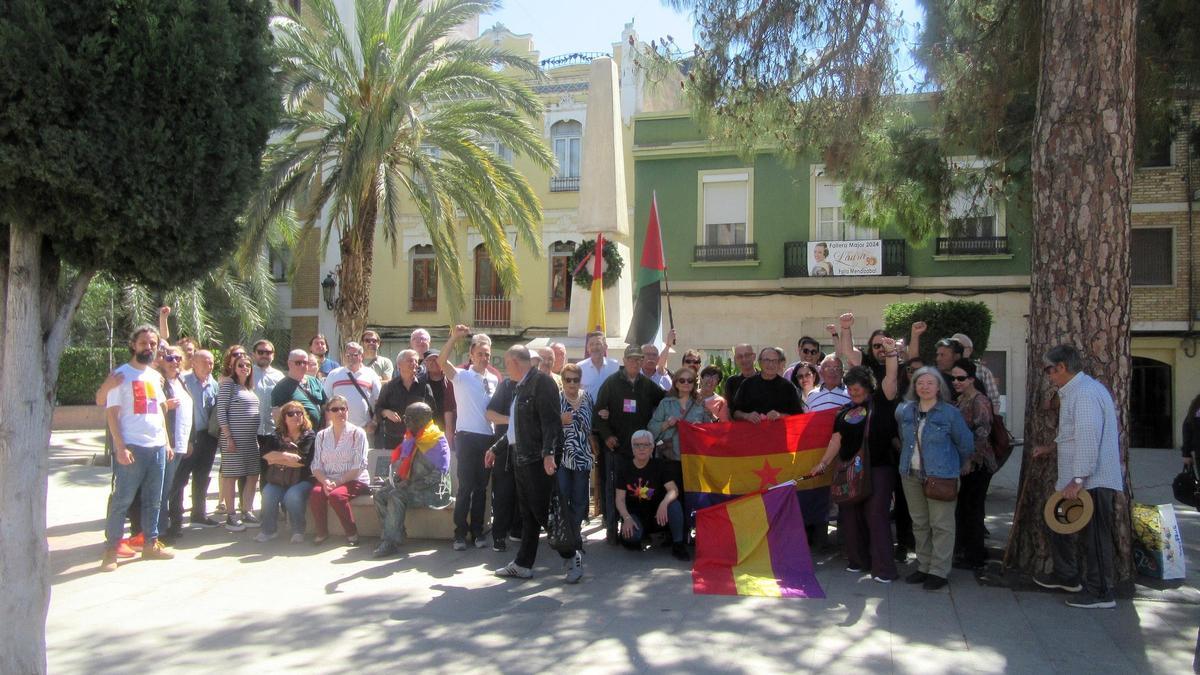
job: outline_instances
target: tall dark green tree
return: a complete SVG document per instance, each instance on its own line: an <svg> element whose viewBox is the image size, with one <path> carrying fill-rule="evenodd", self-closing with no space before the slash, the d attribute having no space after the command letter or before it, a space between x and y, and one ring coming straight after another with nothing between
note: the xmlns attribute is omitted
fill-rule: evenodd
<svg viewBox="0 0 1200 675"><path fill-rule="evenodd" d="M771 0L747 4L738 0L669 0L668 4L695 11L699 40L692 59L687 90L713 136L752 150L755 144L770 143L796 158L819 158L845 179L848 216L866 224L898 223L916 240L941 231L955 189L973 185L980 196L1022 199L1034 215L1030 354L1025 437L1032 443L1052 440L1056 415L1039 404L1048 394L1039 363L1044 350L1059 342L1075 343L1086 353L1088 368L1114 390L1122 420L1127 416L1130 371L1129 270L1130 195L1135 154L1134 122L1161 128L1182 122L1177 100L1196 86L1197 14L1187 0L1104 0L1086 5L1068 0L923 0L926 18L916 52L928 75L927 117L920 125L894 95L899 21L887 3L858 0ZM1008 563L1028 573L1048 566L1048 550L1032 504L1044 502L1054 478L1055 462L1026 458L1021 479L1021 502L1009 546ZM1119 532L1120 571L1127 578L1132 572L1128 526ZM966 151L986 159L969 172L956 171L948 159ZM1128 525L1127 503L1121 503L1119 516Z"/></svg>
<svg viewBox="0 0 1200 675"><path fill-rule="evenodd" d="M265 0L103 0L47 3L36 0L10 0L0 5L0 190L0 430L0 572L10 582L0 597L0 673L45 672L45 621L49 595L45 526L50 413L60 356L73 317L92 278L102 270L118 281L134 280L165 288L189 283L215 267L234 249L243 230L237 218L258 178L260 157L277 114Z"/></svg>

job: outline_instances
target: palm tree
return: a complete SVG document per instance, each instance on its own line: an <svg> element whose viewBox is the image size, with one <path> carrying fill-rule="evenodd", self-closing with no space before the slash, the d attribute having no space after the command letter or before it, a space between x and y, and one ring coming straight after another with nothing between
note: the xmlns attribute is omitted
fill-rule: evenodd
<svg viewBox="0 0 1200 675"><path fill-rule="evenodd" d="M512 73L525 77L538 75L538 65L505 51L454 37L454 29L474 16L495 9L495 0L355 0L354 35L348 31L332 0L305 1L303 21L285 2L272 22L279 55L285 113L265 157L264 186L248 209L251 231L293 206L302 225L312 226L323 213L327 219L321 247L336 233L341 255L337 323L342 336L358 335L365 326L377 222L396 260L402 206L411 201L428 230L453 314L461 310L466 287L454 240L460 222L478 230L504 287L512 292L520 282L512 250L504 234L507 225L535 252L540 250L541 205L528 182L512 166L482 146L483 139L493 140L549 169L554 157L531 122L544 108L531 89Z"/></svg>

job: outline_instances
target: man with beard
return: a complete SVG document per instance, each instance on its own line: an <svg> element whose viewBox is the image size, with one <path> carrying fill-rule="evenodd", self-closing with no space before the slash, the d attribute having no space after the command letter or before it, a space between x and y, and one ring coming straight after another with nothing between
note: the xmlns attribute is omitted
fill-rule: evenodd
<svg viewBox="0 0 1200 675"><path fill-rule="evenodd" d="M111 572L117 570L117 550L123 532L126 513L140 487L142 494L142 522L145 539L141 558L148 560L172 559L174 555L164 550L158 539L159 518L165 463L173 457L166 430L165 408L166 400L162 386L162 378L155 370L148 368L158 350L159 332L151 326L146 325L136 328L130 339L131 360L113 373L123 380L109 390L106 397L106 416L114 447L113 490L109 503L105 530L106 544L101 567L102 571Z"/></svg>
<svg viewBox="0 0 1200 675"><path fill-rule="evenodd" d="M326 338L323 334L316 334L310 341L310 353L316 357L318 364L318 377L323 380L331 372L335 369L340 367L340 363L328 356L328 342Z"/></svg>

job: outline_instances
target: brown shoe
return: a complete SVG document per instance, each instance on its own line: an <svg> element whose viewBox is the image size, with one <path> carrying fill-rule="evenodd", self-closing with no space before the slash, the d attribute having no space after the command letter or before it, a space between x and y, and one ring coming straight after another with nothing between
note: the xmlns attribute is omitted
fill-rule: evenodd
<svg viewBox="0 0 1200 675"><path fill-rule="evenodd" d="M100 567L101 571L106 572L111 572L116 571L118 567L117 558L117 553L115 549L106 548L103 556L102 563Z"/></svg>
<svg viewBox="0 0 1200 675"><path fill-rule="evenodd" d="M167 560L174 559L175 555L167 550L160 541L155 540L152 546L148 540L147 545L143 548L142 557L143 560Z"/></svg>

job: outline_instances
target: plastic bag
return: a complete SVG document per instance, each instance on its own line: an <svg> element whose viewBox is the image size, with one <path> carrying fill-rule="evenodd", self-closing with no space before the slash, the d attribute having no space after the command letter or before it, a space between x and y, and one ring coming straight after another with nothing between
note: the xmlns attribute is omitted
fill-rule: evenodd
<svg viewBox="0 0 1200 675"><path fill-rule="evenodd" d="M1186 566L1181 536L1173 504L1149 505L1134 503L1132 510L1132 519L1134 539L1133 550L1136 570L1139 574L1152 578L1167 580L1182 579L1186 576Z"/></svg>

